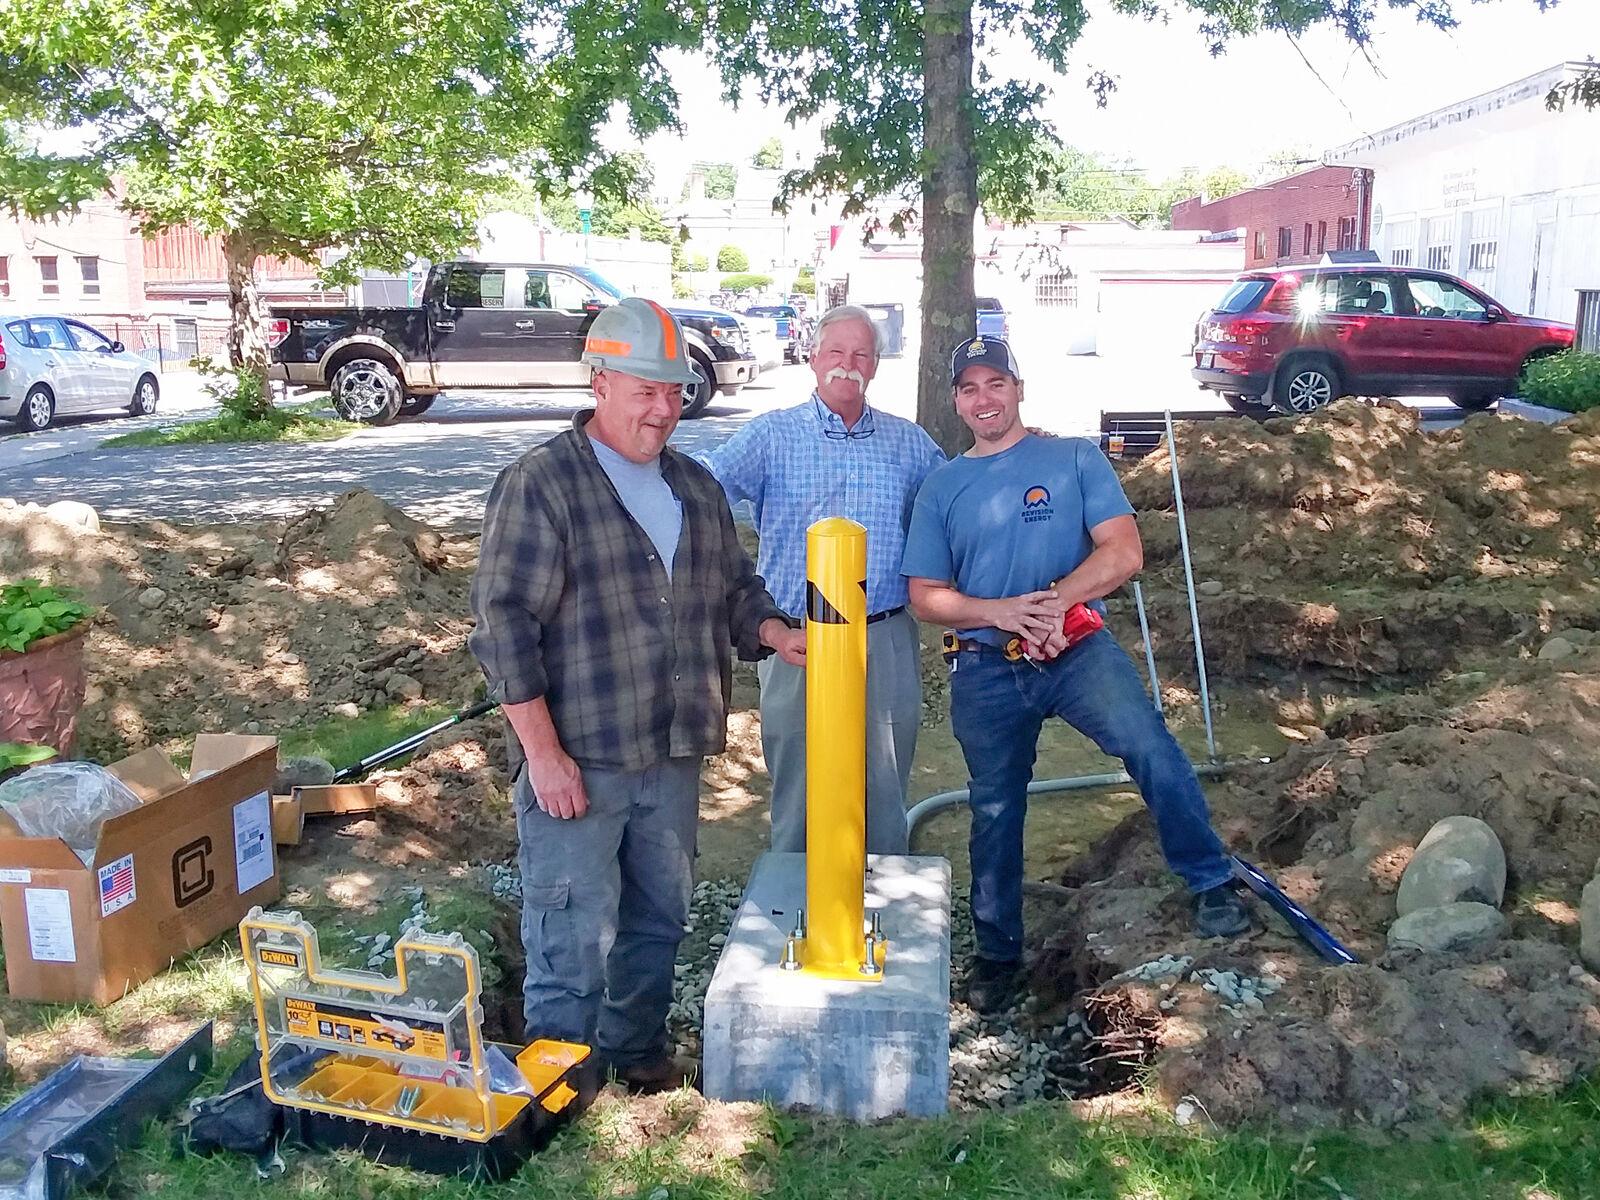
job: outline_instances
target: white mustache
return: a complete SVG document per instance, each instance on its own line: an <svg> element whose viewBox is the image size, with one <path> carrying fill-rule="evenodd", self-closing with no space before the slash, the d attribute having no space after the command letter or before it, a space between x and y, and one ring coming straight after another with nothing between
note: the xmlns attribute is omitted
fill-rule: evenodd
<svg viewBox="0 0 1600 1200"><path fill-rule="evenodd" d="M858 386L864 389L866 385L866 380L860 372L853 370L847 370L841 367L836 367L826 373L822 382L826 383L841 379L855 382Z"/></svg>

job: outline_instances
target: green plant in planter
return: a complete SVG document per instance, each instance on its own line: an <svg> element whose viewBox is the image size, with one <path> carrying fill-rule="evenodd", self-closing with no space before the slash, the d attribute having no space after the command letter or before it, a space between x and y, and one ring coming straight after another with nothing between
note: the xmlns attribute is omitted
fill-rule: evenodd
<svg viewBox="0 0 1600 1200"><path fill-rule="evenodd" d="M53 748L41 745L0 742L0 778L4 777L12 771L46 761L57 756Z"/></svg>
<svg viewBox="0 0 1600 1200"><path fill-rule="evenodd" d="M21 652L37 641L69 630L90 616L92 609L80 602L75 591L48 586L35 579L26 579L16 583L0 586L0 650Z"/></svg>

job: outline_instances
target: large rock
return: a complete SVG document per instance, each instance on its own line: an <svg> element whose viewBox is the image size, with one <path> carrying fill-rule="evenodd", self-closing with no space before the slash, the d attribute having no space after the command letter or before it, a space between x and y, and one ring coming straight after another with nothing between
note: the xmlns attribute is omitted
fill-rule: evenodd
<svg viewBox="0 0 1600 1200"><path fill-rule="evenodd" d="M1485 822L1474 817L1459 815L1441 819L1424 836L1402 877L1397 896L1397 912L1402 917L1420 910L1462 902L1474 902L1498 908L1503 900L1506 880L1506 856L1497 835Z"/></svg>
<svg viewBox="0 0 1600 1200"><path fill-rule="evenodd" d="M1389 950L1419 950L1432 953L1460 952L1486 945L1498 938L1505 925L1505 918L1497 909L1485 904L1465 902L1447 904L1415 911L1396 920L1389 930L1387 939Z"/></svg>
<svg viewBox="0 0 1600 1200"><path fill-rule="evenodd" d="M1559 661L1572 657L1576 652L1576 646L1570 638L1563 636L1555 636L1545 642L1538 653L1537 657L1542 660L1551 661Z"/></svg>
<svg viewBox="0 0 1600 1200"><path fill-rule="evenodd" d="M272 786L272 794L287 795L295 786L323 786L331 783L335 772L333 765L325 759L315 756L286 757L280 761L278 774Z"/></svg>
<svg viewBox="0 0 1600 1200"><path fill-rule="evenodd" d="M1580 956L1584 964L1592 970L1600 974L1600 877L1585 886L1582 894L1580 910Z"/></svg>
<svg viewBox="0 0 1600 1200"><path fill-rule="evenodd" d="M44 510L45 516L57 523L81 529L85 531L99 533L101 526L97 512L92 506L78 501L58 501L47 506Z"/></svg>

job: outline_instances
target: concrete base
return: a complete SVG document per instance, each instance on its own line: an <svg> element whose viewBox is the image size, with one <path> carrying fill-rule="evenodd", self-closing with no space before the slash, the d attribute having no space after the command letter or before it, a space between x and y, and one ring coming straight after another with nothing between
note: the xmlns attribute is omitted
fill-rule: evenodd
<svg viewBox="0 0 1600 1200"><path fill-rule="evenodd" d="M868 856L866 911L880 910L888 948L883 982L866 984L828 980L778 968L786 939L805 896L805 854L768 852L757 861L704 1002L703 1085L706 1096L721 1100L759 1100L862 1120L899 1115L930 1116L946 1112L949 1084L950 866L944 858L920 856Z"/></svg>

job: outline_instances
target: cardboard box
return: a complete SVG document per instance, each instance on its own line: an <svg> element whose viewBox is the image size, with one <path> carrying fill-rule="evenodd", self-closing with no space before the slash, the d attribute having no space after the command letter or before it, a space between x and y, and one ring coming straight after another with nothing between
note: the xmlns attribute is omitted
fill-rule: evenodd
<svg viewBox="0 0 1600 1200"><path fill-rule="evenodd" d="M235 927L252 906L275 903L282 891L271 830L270 787L277 770L277 742L273 737L201 734L196 740L188 779L160 750L148 749L107 767L141 798L142 806L103 823L92 864L86 867L65 843L55 838L0 837L0 921L10 996L31 1001L108 1003L168 967L174 959Z"/></svg>
<svg viewBox="0 0 1600 1200"><path fill-rule="evenodd" d="M375 811L378 806L376 784L336 784L332 785L295 787L289 796L276 795L272 797L272 819L274 839L278 845L298 846L303 838L305 820L307 816L357 814Z"/></svg>

